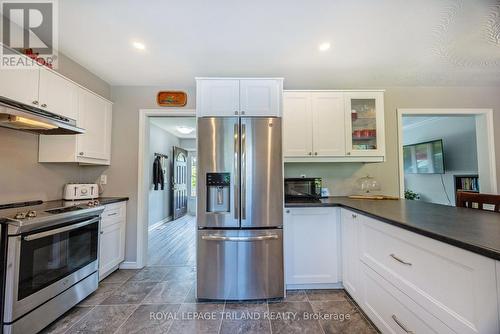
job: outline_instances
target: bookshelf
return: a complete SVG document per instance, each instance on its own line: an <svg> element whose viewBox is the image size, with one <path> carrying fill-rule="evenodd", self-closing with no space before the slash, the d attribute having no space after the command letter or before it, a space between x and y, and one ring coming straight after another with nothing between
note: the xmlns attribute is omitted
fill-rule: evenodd
<svg viewBox="0 0 500 334"><path fill-rule="evenodd" d="M479 193L480 189L479 182L479 176L476 174L472 174L470 175L454 175L455 193L455 195L458 191L462 191Z"/></svg>

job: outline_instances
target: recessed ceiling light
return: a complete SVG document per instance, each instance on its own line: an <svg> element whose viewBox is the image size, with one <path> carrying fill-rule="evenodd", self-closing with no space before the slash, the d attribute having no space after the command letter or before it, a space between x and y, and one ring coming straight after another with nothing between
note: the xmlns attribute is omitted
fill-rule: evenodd
<svg viewBox="0 0 500 334"><path fill-rule="evenodd" d="M182 134L186 134L185 135L192 133L195 129L191 127L183 126L178 126L177 125L176 130Z"/></svg>
<svg viewBox="0 0 500 334"><path fill-rule="evenodd" d="M331 45L329 42L323 42L325 43L321 43L318 47L319 51L328 51L326 50L330 49Z"/></svg>
<svg viewBox="0 0 500 334"><path fill-rule="evenodd" d="M145 46L143 43L137 41L133 41L135 42L132 42L132 46L135 48L139 50L145 50L146 47Z"/></svg>

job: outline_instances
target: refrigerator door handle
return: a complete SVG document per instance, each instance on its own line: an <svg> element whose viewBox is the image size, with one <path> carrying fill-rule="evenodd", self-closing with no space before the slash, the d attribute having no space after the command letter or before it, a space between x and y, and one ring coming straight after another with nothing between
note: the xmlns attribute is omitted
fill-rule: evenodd
<svg viewBox="0 0 500 334"><path fill-rule="evenodd" d="M246 157L246 125L242 123L241 128L241 219L244 220L246 219Z"/></svg>
<svg viewBox="0 0 500 334"><path fill-rule="evenodd" d="M234 127L234 219L239 219L239 187L238 189L240 177L239 172L239 157L240 153L239 138L239 124L235 122Z"/></svg>
<svg viewBox="0 0 500 334"><path fill-rule="evenodd" d="M271 234L273 235L269 235L250 237L230 237L218 235L208 235L202 236L202 240L213 241L225 241L246 242L261 241L272 240L276 240L280 237L279 236L275 234Z"/></svg>

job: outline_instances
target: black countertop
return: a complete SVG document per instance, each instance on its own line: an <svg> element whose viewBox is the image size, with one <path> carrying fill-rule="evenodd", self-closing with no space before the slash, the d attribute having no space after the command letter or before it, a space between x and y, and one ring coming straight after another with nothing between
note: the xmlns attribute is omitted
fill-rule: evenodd
<svg viewBox="0 0 500 334"><path fill-rule="evenodd" d="M471 209L454 207L417 201L404 200L376 200L350 199L346 197L328 197L316 203L285 203L285 208L304 207L344 207L398 227L456 246L496 260L500 260L500 213Z"/></svg>
<svg viewBox="0 0 500 334"><path fill-rule="evenodd" d="M111 204L119 202L127 201L130 199L127 197L101 197L97 199L101 202L100 203L104 205Z"/></svg>

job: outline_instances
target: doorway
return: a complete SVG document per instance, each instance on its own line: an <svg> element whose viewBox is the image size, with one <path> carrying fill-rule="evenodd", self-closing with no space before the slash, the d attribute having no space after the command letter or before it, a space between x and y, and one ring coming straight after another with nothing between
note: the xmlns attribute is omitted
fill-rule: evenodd
<svg viewBox="0 0 500 334"><path fill-rule="evenodd" d="M187 266L191 267L195 265L196 185L196 160L197 156L196 119L194 110L140 110L139 180L138 189L137 262L135 268L147 266Z"/></svg>
<svg viewBox="0 0 500 334"><path fill-rule="evenodd" d="M455 206L457 191L464 191L496 194L497 188L494 145L492 121L492 111L488 109L398 109L400 196L412 200L418 200L446 205Z"/></svg>

